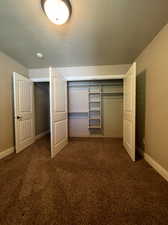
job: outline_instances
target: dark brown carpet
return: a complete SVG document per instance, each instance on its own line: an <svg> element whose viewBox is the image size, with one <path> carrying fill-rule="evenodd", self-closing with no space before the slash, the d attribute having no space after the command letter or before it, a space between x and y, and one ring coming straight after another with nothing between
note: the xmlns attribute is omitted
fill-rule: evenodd
<svg viewBox="0 0 168 225"><path fill-rule="evenodd" d="M163 179L143 160L132 163L122 146L121 140L113 139L94 139L72 140L66 148L56 156L54 160L50 160L49 143L47 138L39 141L31 147L18 155L13 155L0 161L0 225L101 225L168 225L168 183Z"/></svg>

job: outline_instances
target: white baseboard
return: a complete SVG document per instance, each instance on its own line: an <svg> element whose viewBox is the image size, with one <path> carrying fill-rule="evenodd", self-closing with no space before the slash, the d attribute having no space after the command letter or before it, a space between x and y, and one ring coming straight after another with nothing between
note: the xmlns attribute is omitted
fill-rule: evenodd
<svg viewBox="0 0 168 225"><path fill-rule="evenodd" d="M2 159L11 154L14 153L14 149L16 148L12 147L10 148L5 150L1 152L0 153L0 159ZM40 134L35 137L35 140L37 140L41 138L49 133L49 129L48 131L46 131Z"/></svg>
<svg viewBox="0 0 168 225"><path fill-rule="evenodd" d="M0 159L2 159L11 154L14 153L14 147L10 147L12 148L7 149L2 152L0 152Z"/></svg>
<svg viewBox="0 0 168 225"><path fill-rule="evenodd" d="M168 171L165 169L157 162L148 154L143 151L139 148L137 148L138 151L142 156L150 165L151 166L167 181L168 181Z"/></svg>
<svg viewBox="0 0 168 225"><path fill-rule="evenodd" d="M49 134L50 131L48 130L46 131L41 133L35 137L35 140L41 139L43 137L48 134Z"/></svg>

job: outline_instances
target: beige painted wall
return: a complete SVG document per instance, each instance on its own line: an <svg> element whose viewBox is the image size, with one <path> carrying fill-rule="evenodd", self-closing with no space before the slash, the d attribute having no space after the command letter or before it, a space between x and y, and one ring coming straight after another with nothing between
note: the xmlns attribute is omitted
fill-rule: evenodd
<svg viewBox="0 0 168 225"><path fill-rule="evenodd" d="M35 129L36 135L38 135L44 132L49 130L49 123L50 125L49 116L49 83L35 83L34 87L35 105Z"/></svg>
<svg viewBox="0 0 168 225"><path fill-rule="evenodd" d="M150 44L142 53L136 60L137 64L137 69L138 75L143 74L146 78L146 105L145 103L146 111L145 139L145 152L147 153L156 161L163 167L168 170L168 105L167 101L168 95L168 25L166 25Z"/></svg>
<svg viewBox="0 0 168 225"><path fill-rule="evenodd" d="M28 70L23 66L17 62L13 59L4 54L4 53L0 52L0 152L5 150L13 146L14 146L14 137L13 116L13 102L12 81L12 72L16 72L20 73L24 75L28 75Z"/></svg>

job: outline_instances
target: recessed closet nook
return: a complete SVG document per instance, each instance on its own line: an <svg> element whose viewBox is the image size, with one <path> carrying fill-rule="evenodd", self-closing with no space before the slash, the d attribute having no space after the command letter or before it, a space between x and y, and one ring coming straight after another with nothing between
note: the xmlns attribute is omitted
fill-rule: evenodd
<svg viewBox="0 0 168 225"><path fill-rule="evenodd" d="M69 132L69 137L104 137L123 138L123 80L115 79L117 80L111 80L89 81L76 81L68 82L68 110Z"/></svg>

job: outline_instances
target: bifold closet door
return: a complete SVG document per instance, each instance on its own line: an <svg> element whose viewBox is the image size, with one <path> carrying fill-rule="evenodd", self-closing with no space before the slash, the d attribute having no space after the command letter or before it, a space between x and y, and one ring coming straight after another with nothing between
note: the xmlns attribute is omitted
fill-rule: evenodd
<svg viewBox="0 0 168 225"><path fill-rule="evenodd" d="M68 133L67 124L68 126L67 119L67 83L63 77L59 74L57 73L55 68L50 68L50 72L49 70L50 76L50 120L51 126L50 124L51 134L51 156L52 158L60 151L65 147L68 142Z"/></svg>
<svg viewBox="0 0 168 225"><path fill-rule="evenodd" d="M124 119L123 117L124 122L123 125L124 127L123 144L128 153L133 161L135 161L135 154L136 150L135 143L135 134L136 108L136 63L134 63L130 68L126 75L124 79Z"/></svg>
<svg viewBox="0 0 168 225"><path fill-rule="evenodd" d="M13 81L14 101L14 111L15 131L15 143L16 153L18 153L33 143L35 139L34 117L34 98L33 93L34 95L33 88L33 82L29 79L19 74L15 73L13 75Z"/></svg>

